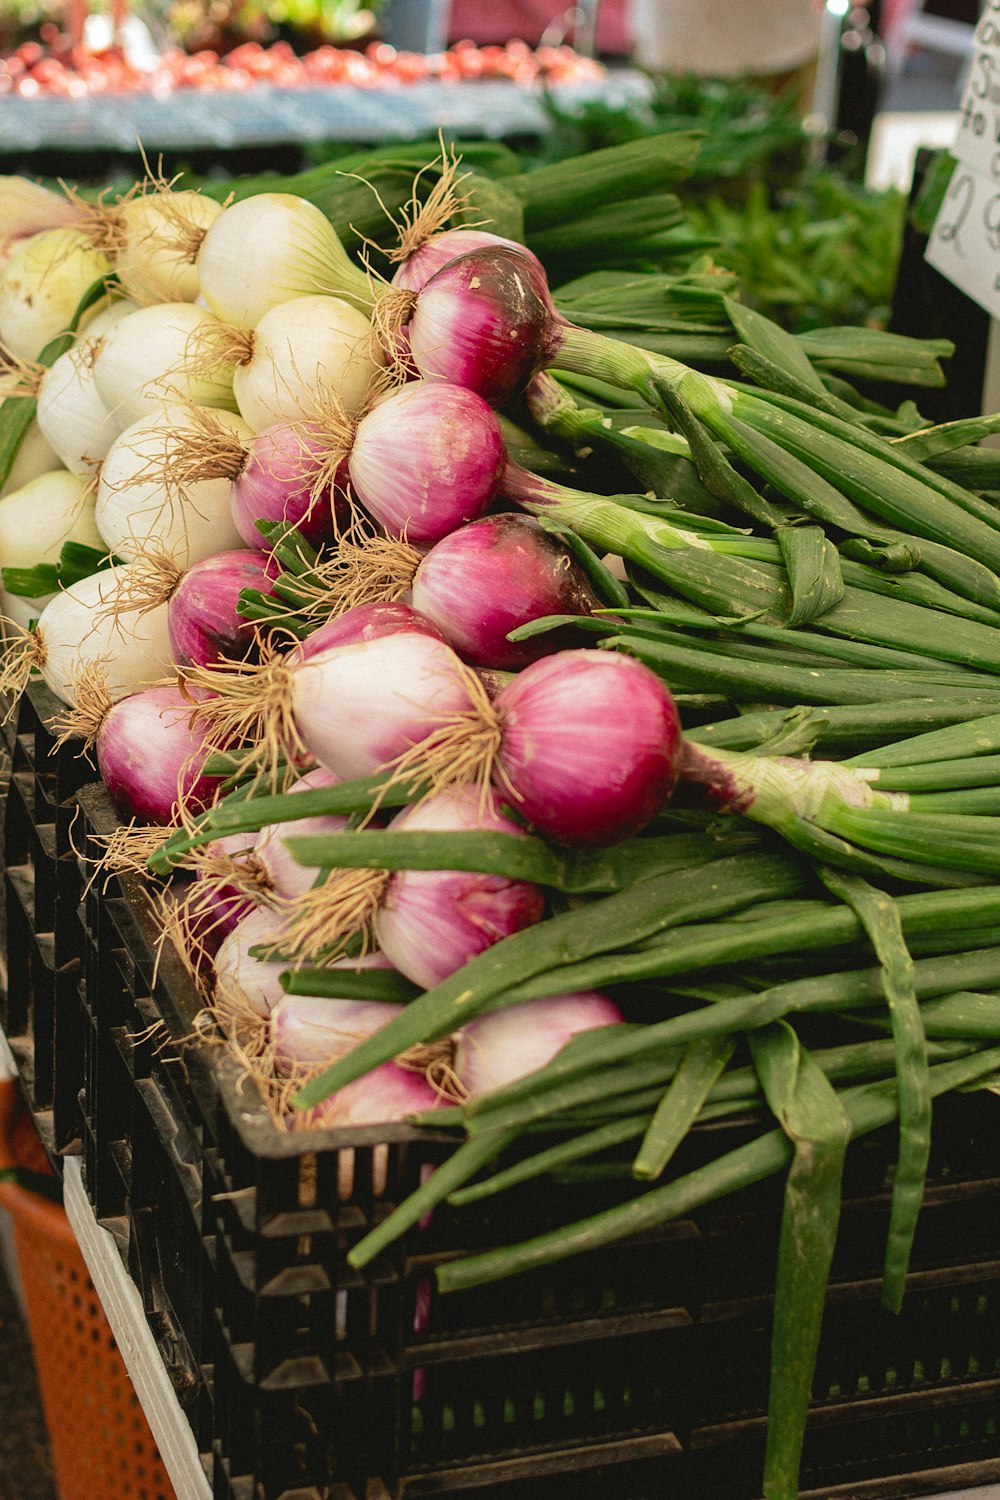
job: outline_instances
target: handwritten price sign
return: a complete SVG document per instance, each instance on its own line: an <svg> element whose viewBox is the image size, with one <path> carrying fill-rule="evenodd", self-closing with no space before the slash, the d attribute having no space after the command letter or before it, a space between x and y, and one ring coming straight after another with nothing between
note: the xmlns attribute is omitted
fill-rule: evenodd
<svg viewBox="0 0 1000 1500"><path fill-rule="evenodd" d="M986 0L975 34L974 48L960 108L953 152L959 162L930 236L925 259L993 316L1000 319L1000 0Z"/></svg>

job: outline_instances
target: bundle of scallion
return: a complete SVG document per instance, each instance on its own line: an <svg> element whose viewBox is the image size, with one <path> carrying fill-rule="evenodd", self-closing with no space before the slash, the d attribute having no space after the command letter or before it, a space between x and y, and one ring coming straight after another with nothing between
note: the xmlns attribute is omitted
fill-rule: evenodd
<svg viewBox="0 0 1000 1500"><path fill-rule="evenodd" d="M841 380L889 366L915 384L937 380L945 347L835 331L794 340L720 291L702 266L673 281L632 277L618 310L634 343L568 323L573 306L599 325L620 279L580 280L553 304L539 256L470 225L414 243L393 288L370 281L314 205L273 183L221 209L173 251L187 299L129 309L94 354L89 421L130 418L108 445L98 481L103 542L128 560L59 592L22 651L75 707L68 726L91 736L120 807L157 823L150 873L185 878L159 894L226 1034L235 1039L280 1127L297 1106L311 1123L385 1122L414 1114L466 1132L454 1155L351 1252L360 1267L447 1195L459 1203L535 1173L605 1171L608 1151L638 1141L621 1205L533 1244L440 1268L442 1289L489 1279L633 1232L788 1167L765 1494L792 1496L847 1141L898 1118L899 1140L886 1254L886 1301L899 1306L926 1163L931 1097L991 1078L999 1065L1000 901L996 848L1000 705L1000 527L991 501L942 466L992 423L930 430L913 407L887 413ZM690 1128L739 1108L759 1122L754 1139L701 1170L652 1189ZM541 173L519 200L555 259L576 252L554 233L571 197L627 161L614 153L559 179ZM579 489L515 462L506 440L512 418L575 450ZM721 381L642 344L658 334L709 340L689 347L743 376ZM619 494L587 450L601 446L655 493ZM121 778L154 720L163 725L147 788ZM3 454L13 457L35 398L0 411ZM169 188L158 184L141 216L170 226ZM502 1150L524 1159L472 1181ZM123 226L90 225L110 251Z"/></svg>

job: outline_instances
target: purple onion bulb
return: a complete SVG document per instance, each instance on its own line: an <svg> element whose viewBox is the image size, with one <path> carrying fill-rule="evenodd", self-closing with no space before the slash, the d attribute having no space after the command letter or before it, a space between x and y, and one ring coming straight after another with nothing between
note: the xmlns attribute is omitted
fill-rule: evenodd
<svg viewBox="0 0 1000 1500"><path fill-rule="evenodd" d="M214 554L193 565L185 572L168 601L167 612L168 631L173 659L178 666L202 666L221 660L244 660L255 648L253 624L238 613L239 595L243 589L255 589L267 594L280 569L272 558L260 551L248 548L231 550Z"/></svg>
<svg viewBox="0 0 1000 1500"><path fill-rule="evenodd" d="M429 870L402 870L391 873L374 923L377 943L398 970L423 988L431 988L495 942L540 920L545 910L542 890L528 882L474 872ZM461 831L478 829L522 835L523 830L499 812L499 798L491 796L482 810L477 787L459 786L441 791L397 815L389 825L391 829Z"/></svg>
<svg viewBox="0 0 1000 1500"><path fill-rule="evenodd" d="M564 647L572 631L553 631L525 642L511 642L506 637L516 628L542 616L561 614L588 614L600 604L583 571L564 544L548 533L535 519L510 513L481 518L451 533L429 550L419 565L412 584L412 604L438 626L447 641L465 661L475 666L514 670Z"/></svg>
<svg viewBox="0 0 1000 1500"><path fill-rule="evenodd" d="M494 701L503 726L498 761L499 776L515 791L511 801L529 822L556 840L600 845L628 837L640 831L668 801L678 778L682 739L680 719L668 689L652 671L637 659L595 650L562 651L524 668Z"/></svg>
<svg viewBox="0 0 1000 1500"><path fill-rule="evenodd" d="M447 262L422 286L406 327L410 358L419 375L428 380L444 381L476 392L493 407L502 407L527 386L531 378L551 361L559 346L564 321L558 316L538 261L519 248L497 246L475 249Z"/></svg>
<svg viewBox="0 0 1000 1500"><path fill-rule="evenodd" d="M234 482L231 503L233 520L239 534L248 547L264 548L269 545L257 522L294 524L308 544L318 546L334 538L334 507L342 502L334 501L335 488L321 498L315 495L316 482L324 462L325 447L318 432L307 424L277 423L254 434L249 444L244 468Z"/></svg>
<svg viewBox="0 0 1000 1500"><path fill-rule="evenodd" d="M351 484L363 506L390 535L405 538L412 546L429 546L459 526L482 515L495 496L506 464L506 445L493 409L471 389L418 379L380 402L358 424L348 462Z"/></svg>
<svg viewBox="0 0 1000 1500"><path fill-rule="evenodd" d="M624 1017L616 1004L599 991L580 991L504 1007L472 1019L456 1033L453 1066L457 1078L473 1097L502 1087L547 1065L571 1037L581 1031L620 1023Z"/></svg>
<svg viewBox="0 0 1000 1500"><path fill-rule="evenodd" d="M119 814L126 819L135 818L139 823L164 824L171 822L179 795L193 812L211 803L219 785L218 778L204 776L201 769L209 752L205 742L206 731L191 728L192 704L175 685L165 685L142 690L115 702L104 719L96 739L97 764L103 780Z"/></svg>

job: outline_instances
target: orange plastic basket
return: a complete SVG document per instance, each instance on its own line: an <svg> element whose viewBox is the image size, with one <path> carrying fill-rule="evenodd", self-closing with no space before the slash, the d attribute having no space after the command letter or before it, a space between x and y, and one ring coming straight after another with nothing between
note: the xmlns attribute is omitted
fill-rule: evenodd
<svg viewBox="0 0 1000 1500"><path fill-rule="evenodd" d="M28 1326L60 1500L175 1500L175 1494L64 1210L60 1205L8 1182L0 1182L0 1205L10 1212ZM48 1173L48 1161L16 1081L0 1081L0 1168L17 1166Z"/></svg>

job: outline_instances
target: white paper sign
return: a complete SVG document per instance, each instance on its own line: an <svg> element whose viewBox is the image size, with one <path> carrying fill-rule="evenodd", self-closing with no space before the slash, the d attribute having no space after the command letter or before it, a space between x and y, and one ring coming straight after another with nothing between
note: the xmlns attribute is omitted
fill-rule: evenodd
<svg viewBox="0 0 1000 1500"><path fill-rule="evenodd" d="M992 180L1000 181L1000 0L988 0L976 28L972 56L970 60L958 116L956 138L952 151L959 161Z"/></svg>
<svg viewBox="0 0 1000 1500"><path fill-rule="evenodd" d="M974 49L964 87L953 152L959 161L930 236L925 259L994 317L1000 317L1000 0L987 0L975 32Z"/></svg>
<svg viewBox="0 0 1000 1500"><path fill-rule="evenodd" d="M960 163L955 170L929 239L925 259L994 317L1000 317L1000 180L993 180Z"/></svg>

